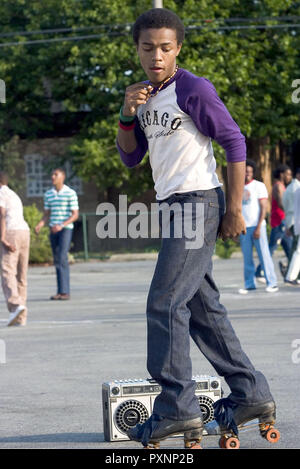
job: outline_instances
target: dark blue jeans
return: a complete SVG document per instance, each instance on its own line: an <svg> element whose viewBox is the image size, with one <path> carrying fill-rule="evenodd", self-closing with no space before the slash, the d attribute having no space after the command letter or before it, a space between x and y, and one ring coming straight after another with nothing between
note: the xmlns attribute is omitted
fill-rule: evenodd
<svg viewBox="0 0 300 469"><path fill-rule="evenodd" d="M73 231L73 229L68 229L64 228L64 229L56 233L50 233L50 241L53 253L54 263L56 269L57 285L57 294L70 294L70 287L68 253L70 247Z"/></svg>
<svg viewBox="0 0 300 469"><path fill-rule="evenodd" d="M195 384L192 378L192 365L190 357L190 336L219 375L224 377L231 390L231 399L242 404L254 405L272 398L267 382L263 374L255 369L244 352L227 316L226 308L219 303L219 291L212 277L212 256L225 205L222 189L218 188L205 191L196 191L184 194L175 194L166 199L167 204L179 203L204 204L204 245L197 249L186 249L185 236L177 237L163 238L147 301L148 351L147 365L149 373L162 387L162 393L155 399L153 413L179 420L191 418L201 414L198 401L195 395ZM174 224L172 217L169 223Z"/></svg>

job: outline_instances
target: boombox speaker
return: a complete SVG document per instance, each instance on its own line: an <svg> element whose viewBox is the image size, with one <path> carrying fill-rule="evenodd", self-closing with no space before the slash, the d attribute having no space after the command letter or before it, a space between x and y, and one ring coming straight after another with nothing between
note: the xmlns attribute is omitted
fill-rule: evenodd
<svg viewBox="0 0 300 469"><path fill-rule="evenodd" d="M103 383L102 388L103 421L104 429L104 436L106 441L114 441L129 440L126 433L129 428L133 427L139 423L144 423L151 415L155 398L161 392L161 388L156 381L149 379L129 379ZM195 393L198 399L203 416L204 424L208 423L214 419L214 414L213 403L222 397L221 383L220 378L203 375L197 375L192 378L196 383L196 389Z"/></svg>

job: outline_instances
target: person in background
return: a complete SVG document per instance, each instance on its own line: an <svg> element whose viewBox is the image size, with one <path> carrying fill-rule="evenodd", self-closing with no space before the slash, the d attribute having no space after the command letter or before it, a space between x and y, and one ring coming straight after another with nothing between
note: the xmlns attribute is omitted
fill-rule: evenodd
<svg viewBox="0 0 300 469"><path fill-rule="evenodd" d="M26 305L27 295L27 276L30 246L30 232L29 227L23 216L23 206L20 197L12 190L8 186L8 177L4 172L0 172L0 225L1 247L1 277L3 293L6 300L9 316L7 326L25 326L27 322L27 309Z"/></svg>
<svg viewBox="0 0 300 469"><path fill-rule="evenodd" d="M300 285L299 277L300 269L300 187L294 192L294 228L293 230L294 234L297 238L297 245L290 262L287 274L285 279L286 283L293 285L298 286Z"/></svg>
<svg viewBox="0 0 300 469"><path fill-rule="evenodd" d="M285 279L292 257L297 247L298 237L294 232L294 225L295 221L294 212L294 196L296 191L300 186L300 168L298 168L295 173L295 177L289 185L283 195L283 205L285 213L285 218L284 220L286 228L286 235L291 237L292 241L292 245L290 250L288 266L284 266L284 264L279 260L279 267L282 275L284 279Z"/></svg>
<svg viewBox="0 0 300 469"><path fill-rule="evenodd" d="M49 298L52 300L69 300L70 296L70 280L68 254L70 247L74 225L72 224L78 219L79 211L78 200L76 192L64 183L66 175L62 168L58 168L53 171L51 176L53 187L46 192L44 196L44 215L42 219L35 228L37 235L43 226L49 221L50 233L50 239L56 271L57 283L57 293Z"/></svg>
<svg viewBox="0 0 300 469"><path fill-rule="evenodd" d="M281 165L273 171L273 177L275 181L273 185L272 191L271 214L270 221L271 227L271 231L269 243L269 246L271 257L280 243L288 260L289 257L292 241L285 233L286 228L284 221L285 216L282 198L287 186L289 185L292 179L292 170L286 165ZM266 282L261 264L258 264L256 271L256 276L259 281Z"/></svg>
<svg viewBox="0 0 300 469"><path fill-rule="evenodd" d="M271 293L278 291L277 282L273 261L269 250L265 219L268 205L268 193L265 184L255 179L254 179L256 167L255 163L251 160L246 160L246 170L242 212L246 224L247 230L246 234L240 234L240 242L244 260L244 276L245 288L239 290L239 294L246 294L251 290L256 290L255 277L255 266L253 258L253 246L255 246L262 267L264 271L267 285L266 292Z"/></svg>

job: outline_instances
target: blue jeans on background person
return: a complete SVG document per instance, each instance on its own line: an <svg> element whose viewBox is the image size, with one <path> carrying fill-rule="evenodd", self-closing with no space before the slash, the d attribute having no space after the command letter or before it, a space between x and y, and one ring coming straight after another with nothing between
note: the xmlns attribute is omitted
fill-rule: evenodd
<svg viewBox="0 0 300 469"><path fill-rule="evenodd" d="M256 226L251 227L247 227L247 231L245 235L240 235L240 243L244 259L244 275L245 289L256 289L255 278L256 274L253 256L253 247L255 247L259 258L261 268L264 270L267 286L273 287L277 285L277 278L275 272L274 266L269 247L267 235L266 226L261 226L260 239L256 239L253 237Z"/></svg>
<svg viewBox="0 0 300 469"><path fill-rule="evenodd" d="M71 241L73 232L73 229L67 229L65 228L60 231L56 233L50 233L50 241L53 254L55 269L56 267L57 287L57 293L70 295L70 278L69 271L68 252L70 248Z"/></svg>
<svg viewBox="0 0 300 469"><path fill-rule="evenodd" d="M269 248L271 256L273 256L273 254L277 248L280 243L288 260L289 259L290 253L292 246L292 238L287 236L285 233L286 227L284 221L279 225L271 229L269 244ZM257 266L255 274L257 278L263 275L263 268L261 263Z"/></svg>
<svg viewBox="0 0 300 469"><path fill-rule="evenodd" d="M292 244L292 238L285 235L286 228L284 222L282 222L279 226L272 228L270 235L269 247L271 255L273 255L274 251L276 250L280 240L280 242L285 253L288 259L289 255Z"/></svg>
<svg viewBox="0 0 300 469"><path fill-rule="evenodd" d="M193 208L199 203L204 204L204 242L203 247L186 249L186 237L163 237L161 246L147 301L147 367L150 374L162 387L162 392L155 398L153 413L176 420L185 420L201 415L199 402L195 394L195 383L192 379L192 365L190 355L190 336L219 375L224 377L231 390L230 398L235 402L247 405L255 405L272 399L267 381L262 373L256 370L244 352L227 316L227 311L219 301L220 294L212 276L212 257L225 205L223 191L219 188L203 191L195 191L183 194L174 194L159 203L166 202L169 206L176 202L192 204ZM172 230L175 223L171 213L170 222Z"/></svg>

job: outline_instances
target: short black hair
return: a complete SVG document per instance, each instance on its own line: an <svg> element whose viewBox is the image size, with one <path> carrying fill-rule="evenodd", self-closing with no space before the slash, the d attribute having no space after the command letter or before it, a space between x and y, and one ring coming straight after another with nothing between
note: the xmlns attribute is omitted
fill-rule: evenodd
<svg viewBox="0 0 300 469"><path fill-rule="evenodd" d="M175 13L170 10L163 8L155 8L145 12L139 16L133 26L132 34L134 42L138 44L140 32L145 29L156 29L165 28L172 29L176 31L177 42L182 45L185 35L185 31L183 23L179 17Z"/></svg>
<svg viewBox="0 0 300 469"><path fill-rule="evenodd" d="M57 167L53 169L51 173L51 174L55 172L56 171L58 171L64 175L65 178L66 176L66 172L64 168L60 167Z"/></svg>
<svg viewBox="0 0 300 469"><path fill-rule="evenodd" d="M249 159L247 159L246 162L246 167L248 166L252 167L253 171L253 176L255 175L257 166L256 167L256 163L253 160Z"/></svg>
<svg viewBox="0 0 300 469"><path fill-rule="evenodd" d="M279 179L281 174L290 169L290 167L289 166L285 164L280 164L273 172L273 178L275 179Z"/></svg>
<svg viewBox="0 0 300 469"><path fill-rule="evenodd" d="M295 173L295 175L299 173L300 173L300 167L297 167Z"/></svg>

